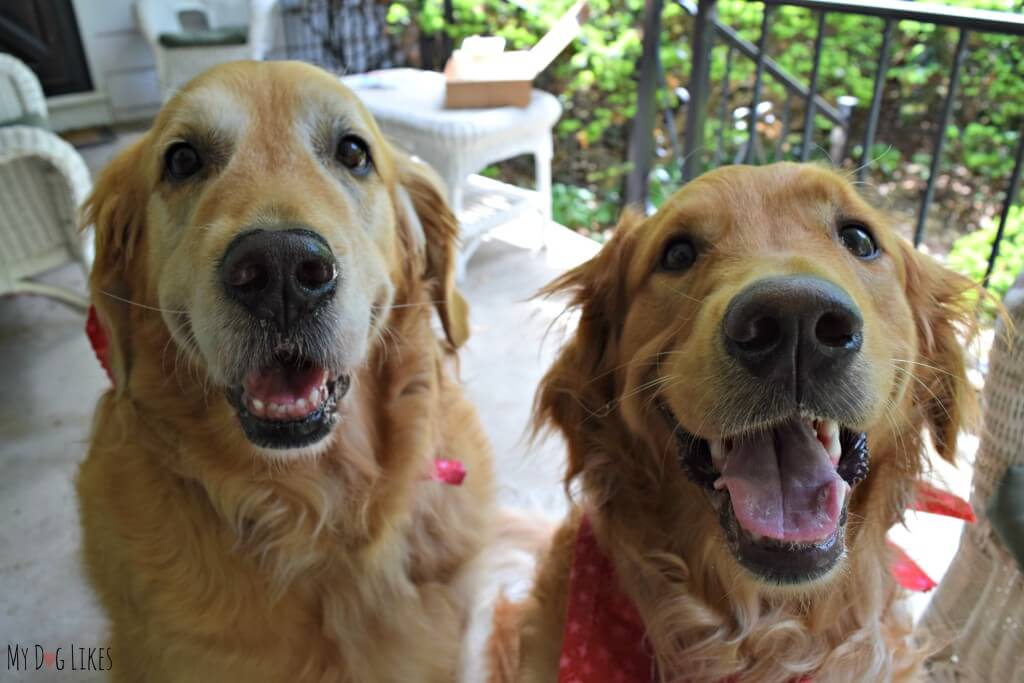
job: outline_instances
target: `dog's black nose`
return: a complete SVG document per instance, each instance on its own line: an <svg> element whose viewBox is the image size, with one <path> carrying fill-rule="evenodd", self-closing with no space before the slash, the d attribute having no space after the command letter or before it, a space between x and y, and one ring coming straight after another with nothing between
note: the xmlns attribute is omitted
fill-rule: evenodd
<svg viewBox="0 0 1024 683"><path fill-rule="evenodd" d="M227 295L242 305L255 317L276 322L280 329L286 330L314 310L332 295L336 287L338 274L337 261L325 239L310 229L297 228L268 230L256 229L241 234L231 242L225 252L219 268L220 277Z"/></svg>
<svg viewBox="0 0 1024 683"><path fill-rule="evenodd" d="M756 377L797 387L805 381L818 379L845 368L861 348L863 339L863 319L855 303L843 289L823 279L809 276L769 277L755 282L736 295L727 308L722 325L725 346L729 354Z"/></svg>

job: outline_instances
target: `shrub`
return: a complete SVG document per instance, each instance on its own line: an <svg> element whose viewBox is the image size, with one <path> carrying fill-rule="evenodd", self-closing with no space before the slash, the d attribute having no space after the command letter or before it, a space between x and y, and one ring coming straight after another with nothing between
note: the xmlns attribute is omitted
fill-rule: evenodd
<svg viewBox="0 0 1024 683"><path fill-rule="evenodd" d="M556 200L555 212L570 226L593 231L605 214L617 214L624 176L630 171L625 161L631 123L636 111L636 86L640 57L644 0L591 0L591 17L578 40L538 79L538 86L558 94L565 112L556 129L555 180L565 186ZM971 34L946 148L942 172L952 171L977 191L968 199L939 192L938 201L955 201L976 220L977 208L991 201L989 188L1003 186L1011 168L1016 133L1024 122L1024 44L1014 36ZM958 36L956 29L904 21L896 28L877 139L880 150L892 149L870 168L874 182L894 179L920 181L928 166L937 115L947 91L948 75ZM445 30L457 46L465 36L480 33L504 36L511 49L528 49L573 2L562 0L453 0L457 22L446 26L441 15L442 0L393 0L390 19L408 46L412 27L430 35ZM840 95L855 95L860 102L853 115L852 158L860 159L859 135L865 123L882 36L882 19L830 12L820 72L820 93L833 104ZM674 0L667 0L663 11L660 55L667 86L659 90L659 106L673 109L675 128L681 133L686 115L676 95L689 81L692 20ZM768 51L782 68L806 83L811 71L817 16L804 8L781 7L773 20ZM657 157L651 180L653 204L679 184L678 161L659 111L655 134ZM718 40L712 54L709 123L704 132L703 162L710 165L719 136L720 89L725 77L725 47ZM719 0L719 17L751 42L759 37L763 4L744 0ZM729 79L731 97L725 111L749 104L755 64L737 55ZM798 151L803 104L794 101L789 133L779 141L779 127L768 133L767 145L779 144L785 159ZM722 158L729 161L746 139L746 133L735 129L727 115ZM1019 0L946 0L949 4L984 9L1019 10ZM765 79L764 98L774 102L776 115L785 107L786 91L771 78ZM825 148L832 125L820 114L816 120L815 143ZM587 215L573 203L580 197L593 214ZM825 158L825 151L816 147L811 158ZM905 164L912 160L923 162L911 170ZM770 148L765 160L775 159Z"/></svg>
<svg viewBox="0 0 1024 683"><path fill-rule="evenodd" d="M999 299L1003 297L1018 275L1024 272L1024 206L1019 205L1011 207L1000 246L999 256L989 282L989 291ZM986 271L999 220L998 216L986 220L981 229L962 236L955 241L949 256L949 266L980 283ZM986 310L991 314L994 310L994 302L986 301Z"/></svg>

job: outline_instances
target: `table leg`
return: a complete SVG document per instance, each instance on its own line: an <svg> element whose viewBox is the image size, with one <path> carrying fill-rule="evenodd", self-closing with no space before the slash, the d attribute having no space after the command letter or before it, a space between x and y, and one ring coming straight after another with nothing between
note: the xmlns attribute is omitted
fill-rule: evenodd
<svg viewBox="0 0 1024 683"><path fill-rule="evenodd" d="M449 205L459 224L460 231L459 236L458 252L456 257L455 272L456 282L462 282L465 278L468 261L475 249L474 238L466 241L462 231L460 216L464 201L465 185L468 175L463 165L450 158L446 163L439 163L433 166L441 175L443 180L447 186L447 198Z"/></svg>
<svg viewBox="0 0 1024 683"><path fill-rule="evenodd" d="M541 249L547 249L549 231L552 220L552 187L551 168L553 153L550 131L534 152L535 166L536 188L540 196L541 206L541 222L539 234Z"/></svg>

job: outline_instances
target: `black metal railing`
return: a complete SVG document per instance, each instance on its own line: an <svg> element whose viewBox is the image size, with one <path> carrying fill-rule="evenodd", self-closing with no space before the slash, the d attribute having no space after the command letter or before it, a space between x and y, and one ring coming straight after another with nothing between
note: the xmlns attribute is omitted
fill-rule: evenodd
<svg viewBox="0 0 1024 683"><path fill-rule="evenodd" d="M782 142L790 131L793 101L802 101L804 114L796 160L808 160L813 144L816 116L820 114L834 125L830 158L837 166L849 158L852 115L859 103L852 97L838 97L835 106L819 94L819 74L828 14L848 14L882 18L882 39L875 69L873 90L861 141L861 156L855 173L860 181L867 171L878 127L886 79L889 70L894 35L899 21L906 20L958 29L958 39L930 155L930 170L912 231L915 246L921 243L942 165L944 147L965 58L968 38L973 33L1024 36L1024 14L968 9L899 0L758 0L764 7L758 43L752 44L717 18L717 0L667 0L678 4L693 18L692 65L685 106L685 132L680 154L676 154L682 181L687 182L704 170L704 145L710 91L711 50L717 40L726 46L726 74L721 85L718 135L711 163L716 166L724 162L724 134L729 116L730 72L737 56L753 60L755 68L749 107L744 111L747 139L733 161L751 163L758 157L758 122L767 111L761 95L765 79L768 75L785 89L786 98L779 122L783 131L774 150L776 157L782 155ZM625 202L644 206L648 202L648 181L653 161L653 135L657 94L664 81L658 52L661 36L661 16L665 0L646 0L644 21L643 56L638 84L638 106L629 148L630 174L626 181ZM802 7L817 13L811 72L807 85L784 70L769 56L772 17L779 6ZM1024 158L1024 130L1021 130L984 281L987 285L1019 186Z"/></svg>

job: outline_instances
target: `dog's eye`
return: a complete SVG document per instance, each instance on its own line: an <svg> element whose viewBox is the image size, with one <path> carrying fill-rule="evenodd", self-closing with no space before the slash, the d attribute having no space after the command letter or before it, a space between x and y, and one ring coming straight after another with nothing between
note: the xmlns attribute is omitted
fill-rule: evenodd
<svg viewBox="0 0 1024 683"><path fill-rule="evenodd" d="M189 143L180 142L170 146L165 155L165 166L169 175L176 180L183 180L197 173L202 168L202 161L197 151Z"/></svg>
<svg viewBox="0 0 1024 683"><path fill-rule="evenodd" d="M660 263L662 269L668 271L683 271L691 267L696 259L697 252L693 244L689 239L683 238L677 238L668 243L663 252Z"/></svg>
<svg viewBox="0 0 1024 683"><path fill-rule="evenodd" d="M357 175L363 175L369 172L371 162L367 143L362 139L353 135L346 135L339 141L336 153L336 157L339 162Z"/></svg>
<svg viewBox="0 0 1024 683"><path fill-rule="evenodd" d="M872 236L865 226L854 223L843 225L839 232L839 236L843 244L852 254L861 259L869 259L873 258L879 254L879 250Z"/></svg>

